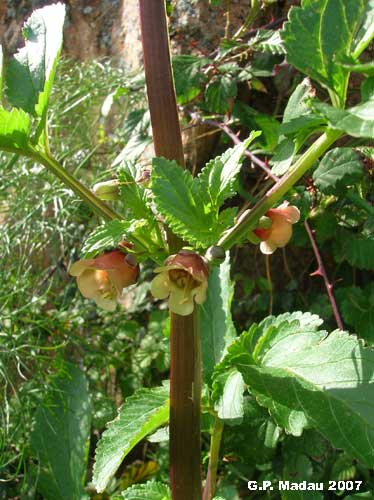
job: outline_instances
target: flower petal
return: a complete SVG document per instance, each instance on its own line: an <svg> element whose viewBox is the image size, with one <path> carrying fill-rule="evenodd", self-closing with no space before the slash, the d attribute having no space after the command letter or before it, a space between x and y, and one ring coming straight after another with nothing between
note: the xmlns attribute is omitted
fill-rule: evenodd
<svg viewBox="0 0 374 500"><path fill-rule="evenodd" d="M153 296L158 299L164 299L168 297L170 293L170 284L169 279L168 272L162 272L153 278L150 289Z"/></svg>
<svg viewBox="0 0 374 500"><path fill-rule="evenodd" d="M206 294L208 286L208 284L207 280L200 284L200 286L195 289L194 299L197 304L201 304L205 302L206 298Z"/></svg>
<svg viewBox="0 0 374 500"><path fill-rule="evenodd" d="M87 298L94 298L98 291L105 288L110 290L111 286L106 272L104 271L95 270L91 268L92 269L86 269L83 273L78 276L77 281L78 287L83 296Z"/></svg>
<svg viewBox="0 0 374 500"><path fill-rule="evenodd" d="M263 254L268 255L273 254L277 248L273 241L269 240L265 241L262 241L260 244L260 250Z"/></svg>
<svg viewBox="0 0 374 500"><path fill-rule="evenodd" d="M283 210L283 213L287 220L289 222L293 224L298 222L300 218L300 212L298 208L294 206L289 206Z"/></svg>
<svg viewBox="0 0 374 500"><path fill-rule="evenodd" d="M70 266L69 271L68 271L71 276L79 276L87 269L91 267L94 267L95 263L95 259L82 259L84 260L79 260L75 262Z"/></svg>
<svg viewBox="0 0 374 500"><path fill-rule="evenodd" d="M194 304L193 297L190 295L186 297L183 290L177 289L172 291L170 295L168 303L170 311L174 313L183 316L191 315L194 309Z"/></svg>
<svg viewBox="0 0 374 500"><path fill-rule="evenodd" d="M279 215L275 215L277 216L273 216L273 224L271 229L271 233L267 241L271 241L278 247L284 247L290 240L292 236L292 224L286 220L283 216Z"/></svg>
<svg viewBox="0 0 374 500"><path fill-rule="evenodd" d="M111 299L103 297L103 295L99 293L98 293L93 297L92 297L95 302L96 302L97 306L107 311L111 311L111 312L115 311L117 303L116 299Z"/></svg>

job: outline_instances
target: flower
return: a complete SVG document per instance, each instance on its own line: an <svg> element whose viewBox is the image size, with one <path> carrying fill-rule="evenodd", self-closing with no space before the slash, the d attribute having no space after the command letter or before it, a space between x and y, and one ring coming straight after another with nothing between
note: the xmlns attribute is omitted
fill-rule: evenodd
<svg viewBox="0 0 374 500"><path fill-rule="evenodd" d="M261 239L260 248L261 252L265 254L271 254L278 248L284 247L290 240L292 236L292 224L297 223L300 218L300 213L297 207L290 205L288 201L284 201L279 207L267 211L265 215L272 220L271 227L267 229L263 228L258 228L253 231Z"/></svg>
<svg viewBox="0 0 374 500"><path fill-rule="evenodd" d="M139 268L134 257L130 254L125 254L119 250L115 250L106 253L96 258L80 260L72 264L69 270L70 275L77 277L78 288L84 297L93 299L99 307L109 311L114 311L119 297L123 289L137 282L139 272Z"/></svg>
<svg viewBox="0 0 374 500"><path fill-rule="evenodd" d="M204 259L194 252L187 250L181 250L178 254L168 257L165 262L163 267L155 269L156 276L151 283L151 292L154 297L158 299L165 299L169 297L168 303L170 311L182 316L186 316L192 313L194 309L194 303L201 304L205 302L206 298L208 271L208 267Z"/></svg>

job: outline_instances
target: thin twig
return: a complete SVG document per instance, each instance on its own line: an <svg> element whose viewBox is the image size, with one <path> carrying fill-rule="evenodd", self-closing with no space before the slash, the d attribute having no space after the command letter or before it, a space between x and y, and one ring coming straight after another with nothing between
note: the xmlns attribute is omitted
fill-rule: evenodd
<svg viewBox="0 0 374 500"><path fill-rule="evenodd" d="M335 295L333 289L333 285L330 281L327 274L321 255L312 230L308 222L305 220L304 224L313 249L314 254L318 264L317 270L310 275L313 276L320 276L323 278L325 286L329 299L333 312L337 325L340 330L344 330L344 325L336 302Z"/></svg>

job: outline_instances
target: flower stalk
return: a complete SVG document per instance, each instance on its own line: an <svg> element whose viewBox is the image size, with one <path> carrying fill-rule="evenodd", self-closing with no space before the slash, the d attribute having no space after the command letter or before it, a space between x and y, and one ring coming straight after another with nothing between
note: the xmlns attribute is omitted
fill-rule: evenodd
<svg viewBox="0 0 374 500"><path fill-rule="evenodd" d="M170 382L170 428L169 439L170 461L170 481L173 500L201 500L201 455L200 432L201 368L199 330L197 322L197 310L191 314L183 316L170 312L170 347L171 351ZM172 73L165 4L164 0L140 0L139 4L145 72L155 154L176 162L185 168L184 156ZM170 253L178 253L183 243L169 230L167 234Z"/></svg>

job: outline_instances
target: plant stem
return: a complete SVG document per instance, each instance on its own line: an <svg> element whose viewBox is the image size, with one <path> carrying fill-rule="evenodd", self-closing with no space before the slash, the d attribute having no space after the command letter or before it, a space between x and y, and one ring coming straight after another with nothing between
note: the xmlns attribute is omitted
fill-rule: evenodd
<svg viewBox="0 0 374 500"><path fill-rule="evenodd" d="M227 250L240 241L254 228L255 228L259 218L265 214L267 210L283 197L286 192L295 184L314 163L343 133L333 130L328 130L320 136L296 162L291 170L276 183L259 201L253 208L245 211L238 219L236 224L223 235L217 244Z"/></svg>
<svg viewBox="0 0 374 500"><path fill-rule="evenodd" d="M344 330L344 325L336 302L335 295L333 289L333 285L330 281L327 274L319 249L312 230L308 222L305 220L304 224L314 252L318 265L317 270L310 275L313 276L319 275L323 278L325 286L329 299L333 312L337 325L340 330Z"/></svg>
<svg viewBox="0 0 374 500"><path fill-rule="evenodd" d="M173 500L201 500L201 454L200 431L201 367L199 329L197 323L197 312L184 317L170 313L170 435L169 443L170 455L170 481ZM185 168L183 149L170 59L170 54L165 5L164 0L140 0L139 2L145 72L155 151L156 155L176 161ZM168 240L170 252L177 252L183 243L169 231Z"/></svg>
<svg viewBox="0 0 374 500"><path fill-rule="evenodd" d="M210 447L210 453L207 476L203 496L203 500L211 500L214 496L216 487L217 479L217 470L218 466L219 454L220 447L224 425L223 421L216 416L212 433Z"/></svg>
<svg viewBox="0 0 374 500"><path fill-rule="evenodd" d="M92 210L100 216L107 220L122 219L123 217L114 211L79 181L72 176L69 172L52 157L45 153L32 149L27 156L42 164L84 201L88 204Z"/></svg>

